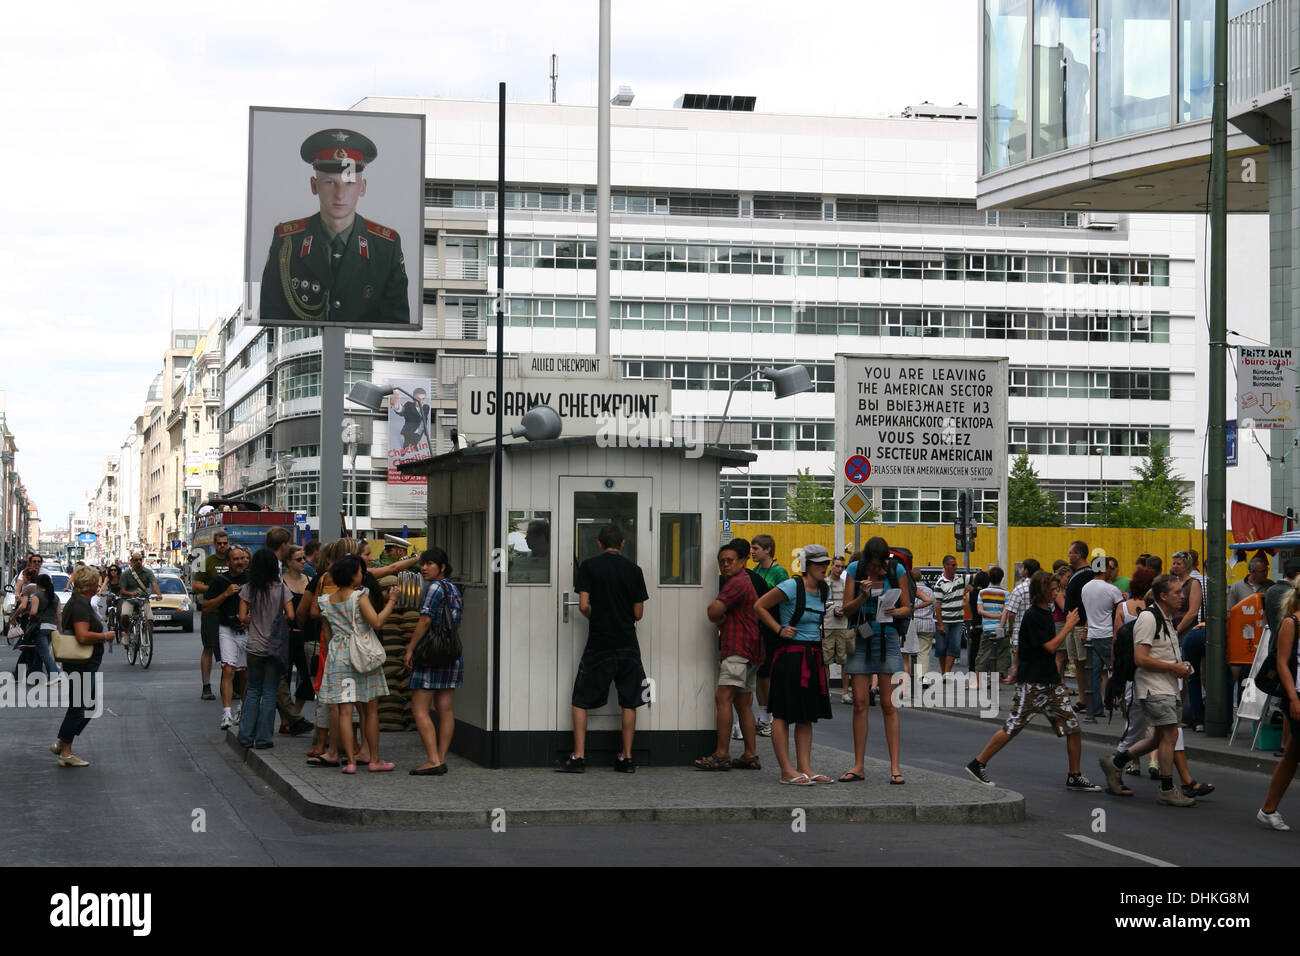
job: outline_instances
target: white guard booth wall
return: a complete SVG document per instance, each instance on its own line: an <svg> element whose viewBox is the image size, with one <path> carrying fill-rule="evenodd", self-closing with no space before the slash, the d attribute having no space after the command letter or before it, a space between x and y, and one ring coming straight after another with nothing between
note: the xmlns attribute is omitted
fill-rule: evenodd
<svg viewBox="0 0 1300 956"><path fill-rule="evenodd" d="M500 766L546 766L569 753L572 746L571 694L589 628L579 611L574 576L578 562L600 552L595 540L601 526L612 521L626 534L624 553L641 567L649 596L637 632L646 676L633 750L638 763L656 765L684 764L714 748L718 637L705 612L718 588L720 468L752 462L752 453L716 447L599 447L594 436L506 444L503 459L504 556L492 558L493 449L490 443L402 466L403 472L428 475L428 540L447 551L465 601L461 634L465 653L464 685L455 696L456 730L452 750L479 763L489 764L495 730ZM611 762L619 748L620 709L613 685L606 706L589 712L587 752L588 763ZM503 574L500 661L492 661L492 577ZM492 728L493 666L500 666L500 727Z"/></svg>

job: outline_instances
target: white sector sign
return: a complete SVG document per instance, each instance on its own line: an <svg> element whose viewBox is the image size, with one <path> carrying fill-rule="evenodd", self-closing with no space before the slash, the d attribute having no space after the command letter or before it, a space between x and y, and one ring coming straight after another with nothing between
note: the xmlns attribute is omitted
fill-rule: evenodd
<svg viewBox="0 0 1300 956"><path fill-rule="evenodd" d="M867 481L860 486L1000 489L1005 474L1007 453L1007 359L997 358L838 355L836 372L837 418L836 441L838 468L853 454L865 455L871 466Z"/></svg>

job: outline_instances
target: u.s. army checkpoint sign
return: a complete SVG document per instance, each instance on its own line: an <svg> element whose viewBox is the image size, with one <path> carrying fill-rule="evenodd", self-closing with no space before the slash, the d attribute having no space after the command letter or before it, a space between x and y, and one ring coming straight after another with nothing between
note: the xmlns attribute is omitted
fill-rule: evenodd
<svg viewBox="0 0 1300 956"><path fill-rule="evenodd" d="M838 355L836 362L836 455L841 467L851 456L860 455L869 461L868 479L859 487L977 488L999 490L1005 477L1007 454L1007 358Z"/></svg>

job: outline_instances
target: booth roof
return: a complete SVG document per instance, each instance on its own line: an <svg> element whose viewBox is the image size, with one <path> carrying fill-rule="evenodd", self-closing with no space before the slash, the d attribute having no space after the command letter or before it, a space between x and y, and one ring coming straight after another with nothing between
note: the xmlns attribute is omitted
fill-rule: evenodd
<svg viewBox="0 0 1300 956"><path fill-rule="evenodd" d="M495 448L490 442L476 447L460 449L428 459L400 464L396 467L402 474L425 475L454 468L463 462L491 459ZM558 448L593 446L597 444L597 436L578 436L530 442L503 443L503 448L509 453L539 451ZM751 452L716 446L705 445L701 450L701 456L718 459L724 465L742 465L751 463L759 457ZM677 450L685 456L688 450L681 445L661 446L662 450Z"/></svg>

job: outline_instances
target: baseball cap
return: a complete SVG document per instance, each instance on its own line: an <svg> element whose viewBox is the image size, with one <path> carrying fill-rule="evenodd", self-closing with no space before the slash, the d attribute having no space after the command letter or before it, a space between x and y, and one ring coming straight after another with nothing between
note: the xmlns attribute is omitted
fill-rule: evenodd
<svg viewBox="0 0 1300 956"><path fill-rule="evenodd" d="M824 546L817 544L811 544L804 547L804 564L829 564L831 560L828 550Z"/></svg>

